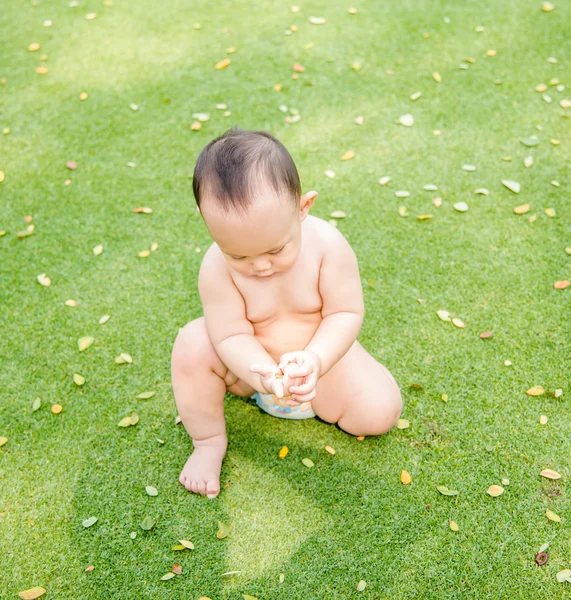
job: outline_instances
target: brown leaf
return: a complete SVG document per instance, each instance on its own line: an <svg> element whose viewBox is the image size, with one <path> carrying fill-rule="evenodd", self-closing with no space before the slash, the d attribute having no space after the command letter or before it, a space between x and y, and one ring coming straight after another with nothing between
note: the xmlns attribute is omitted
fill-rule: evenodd
<svg viewBox="0 0 571 600"><path fill-rule="evenodd" d="M550 469L544 469L544 470L540 472L540 475L548 479L556 480L561 478L561 475L555 471L554 471Z"/></svg>
<svg viewBox="0 0 571 600"><path fill-rule="evenodd" d="M560 280L562 281L558 281L554 282L554 288L557 289L565 289L571 285L571 281L569 280Z"/></svg>
<svg viewBox="0 0 571 600"><path fill-rule="evenodd" d="M34 587L24 591L18 592L18 595L24 600L34 600L42 595L47 591L42 587Z"/></svg>

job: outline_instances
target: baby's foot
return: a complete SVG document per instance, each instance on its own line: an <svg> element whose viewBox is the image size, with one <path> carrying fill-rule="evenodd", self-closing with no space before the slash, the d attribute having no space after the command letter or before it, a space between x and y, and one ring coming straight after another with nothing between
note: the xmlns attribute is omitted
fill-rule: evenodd
<svg viewBox="0 0 571 600"><path fill-rule="evenodd" d="M210 445L202 445L196 446L193 452L182 469L179 479L180 483L189 491L203 495L207 495L208 498L214 498L219 494L220 488L219 480L222 461L226 452L226 442Z"/></svg>

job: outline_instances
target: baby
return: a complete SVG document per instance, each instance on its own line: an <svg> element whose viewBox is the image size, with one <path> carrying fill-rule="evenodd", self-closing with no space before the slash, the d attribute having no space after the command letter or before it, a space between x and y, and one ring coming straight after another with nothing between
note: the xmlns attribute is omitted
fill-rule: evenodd
<svg viewBox="0 0 571 600"><path fill-rule="evenodd" d="M391 373L356 341L364 316L364 300L356 255L343 235L328 222L308 214L318 193L314 190L301 195L300 179L293 159L281 142L265 131L249 131L235 127L207 144L198 157L193 176L193 192L201 215L214 242L204 254L198 277L198 288L205 316L191 321L179 331L172 350L172 383L178 412L195 448L182 470L178 481L188 490L212 498L220 493L220 469L227 447L224 413L225 392L244 397L256 396L259 407L275 416L290 418L319 417L353 435L379 435L388 432L399 420L403 405L399 388Z"/></svg>

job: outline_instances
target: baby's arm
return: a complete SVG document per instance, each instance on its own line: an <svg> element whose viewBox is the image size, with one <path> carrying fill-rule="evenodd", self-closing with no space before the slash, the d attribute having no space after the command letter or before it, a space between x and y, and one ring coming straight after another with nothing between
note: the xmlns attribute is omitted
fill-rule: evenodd
<svg viewBox="0 0 571 600"><path fill-rule="evenodd" d="M198 288L203 307L207 331L215 350L222 361L232 372L260 393L267 393L261 385L260 374L250 372L250 364L278 365L255 338L253 325L247 320L244 300L231 278L223 262L210 251L205 254L199 273Z"/></svg>
<svg viewBox="0 0 571 600"><path fill-rule="evenodd" d="M357 338L364 318L364 306L363 293L357 259L355 253L341 232L333 228L330 233L332 237L325 250L319 277L319 291L322 297L323 304L321 312L323 319L311 340L305 348L305 351L314 352L321 360L321 376L328 372L348 351Z"/></svg>

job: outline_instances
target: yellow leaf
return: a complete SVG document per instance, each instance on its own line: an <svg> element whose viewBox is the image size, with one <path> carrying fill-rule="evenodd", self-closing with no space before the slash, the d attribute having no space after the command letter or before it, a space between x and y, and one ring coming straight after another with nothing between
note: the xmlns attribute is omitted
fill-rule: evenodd
<svg viewBox="0 0 571 600"><path fill-rule="evenodd" d="M556 522L561 522L561 518L556 514L550 510L548 508L546 511L546 515L549 520Z"/></svg>
<svg viewBox="0 0 571 600"><path fill-rule="evenodd" d="M42 595L47 591L41 587L35 587L24 591L18 592L18 595L24 600L34 600Z"/></svg>
<svg viewBox="0 0 571 600"><path fill-rule="evenodd" d="M352 150L348 150L341 156L341 160L347 160L351 159L355 157L355 152Z"/></svg>
<svg viewBox="0 0 571 600"><path fill-rule="evenodd" d="M459 531L459 527L457 523L455 521L451 520L450 519L449 525L451 530L454 531Z"/></svg>
<svg viewBox="0 0 571 600"><path fill-rule="evenodd" d="M78 343L78 348L80 352L82 352L88 348L93 344L94 340L94 338L90 336L87 336L80 338L77 343Z"/></svg>
<svg viewBox="0 0 571 600"><path fill-rule="evenodd" d="M465 326L465 325L461 319L457 318L453 318L452 321L452 322L456 327L460 328L464 328Z"/></svg>
<svg viewBox="0 0 571 600"><path fill-rule="evenodd" d="M61 413L63 407L62 406L58 404L54 404L51 408L51 412L54 414L58 414Z"/></svg>
<svg viewBox="0 0 571 600"><path fill-rule="evenodd" d="M175 578L175 573L171 572L167 573L160 578L162 580L168 580L173 578L174 576Z"/></svg>
<svg viewBox="0 0 571 600"><path fill-rule="evenodd" d="M73 379L76 384L76 385L80 386L84 385L85 381L85 378L79 374L75 373L74 372Z"/></svg>
<svg viewBox="0 0 571 600"><path fill-rule="evenodd" d="M32 42L28 47L28 51L33 52L34 52L40 49L40 44L36 42Z"/></svg>
<svg viewBox="0 0 571 600"><path fill-rule="evenodd" d="M79 98L81 101L85 101L88 97L88 94L86 92L82 92L79 97Z"/></svg>
<svg viewBox="0 0 571 600"><path fill-rule="evenodd" d="M9 439L4 436L0 436L0 447L1 447L7 443L8 440Z"/></svg>
<svg viewBox="0 0 571 600"><path fill-rule="evenodd" d="M340 210L336 210L338 211L333 211L330 216L334 218L345 218L346 216L345 212L344 212Z"/></svg>
<svg viewBox="0 0 571 600"><path fill-rule="evenodd" d="M110 315L104 315L99 319L98 323L101 324L103 324L107 322L110 318Z"/></svg>
<svg viewBox="0 0 571 600"><path fill-rule="evenodd" d="M433 79L437 82L440 83L442 79L440 74L437 72L433 72L432 77L433 75Z"/></svg>
<svg viewBox="0 0 571 600"><path fill-rule="evenodd" d="M439 310L438 309L437 314L441 320L445 321L449 321L451 320L450 317L449 312L444 310Z"/></svg>
<svg viewBox="0 0 571 600"><path fill-rule="evenodd" d="M220 521L218 521L219 528L217 533L216 536L218 539L222 539L227 537L229 533L229 526L228 526Z"/></svg>
<svg viewBox="0 0 571 600"><path fill-rule="evenodd" d="M398 420L397 425L396 425L398 429L405 429L409 427L410 425L409 421L406 419L402 419L402 418Z"/></svg>
<svg viewBox="0 0 571 600"><path fill-rule="evenodd" d="M432 218L432 215L430 214L424 214L420 215L417 215L417 219L420 220L427 220Z"/></svg>
<svg viewBox="0 0 571 600"><path fill-rule="evenodd" d="M51 286L51 279L44 273L37 276L37 281L43 286L47 287Z"/></svg>
<svg viewBox="0 0 571 600"><path fill-rule="evenodd" d="M68 306L73 307L77 306L77 301L76 301L72 299L69 299L65 301L65 305Z"/></svg>
<svg viewBox="0 0 571 600"><path fill-rule="evenodd" d="M48 68L46 67L37 67L36 69L36 73L41 74L45 74L48 72Z"/></svg>
<svg viewBox="0 0 571 600"><path fill-rule="evenodd" d="M544 470L540 472L540 475L544 477L549 479L556 480L561 478L561 475L555 471L554 471L550 469L544 469Z"/></svg>
<svg viewBox="0 0 571 600"><path fill-rule="evenodd" d="M519 215L524 214L526 214L530 209L530 205L531 204L528 203L521 205L514 208L514 213Z"/></svg>
<svg viewBox="0 0 571 600"><path fill-rule="evenodd" d="M179 540L180 544L184 546L183 547L190 549L194 549L194 545L191 541L185 540Z"/></svg>
<svg viewBox="0 0 571 600"><path fill-rule="evenodd" d="M547 424L548 420L548 417L545 415L541 415L540 418L540 424L544 425Z"/></svg>
<svg viewBox="0 0 571 600"><path fill-rule="evenodd" d="M103 250L103 246L100 244L93 248L93 253L96 257L97 256L101 254Z"/></svg>
<svg viewBox="0 0 571 600"><path fill-rule="evenodd" d="M314 466L314 462L310 459L308 458L304 458L303 457L302 462L306 467L310 468Z"/></svg>
<svg viewBox="0 0 571 600"><path fill-rule="evenodd" d="M492 49L489 49L486 54L489 56L495 56L497 54L496 50Z"/></svg>
<svg viewBox="0 0 571 600"><path fill-rule="evenodd" d="M504 492L504 488L498 485L493 485L488 488L487 492L490 496L495 497L496 497L500 495Z"/></svg>
<svg viewBox="0 0 571 600"><path fill-rule="evenodd" d="M335 455L335 451L331 446L327 445L326 447L325 445L325 450L332 455Z"/></svg>
<svg viewBox="0 0 571 600"><path fill-rule="evenodd" d="M149 250L145 250L138 253L138 256L142 258L148 257L150 255L150 251Z"/></svg>
<svg viewBox="0 0 571 600"><path fill-rule="evenodd" d="M412 478L410 474L410 473L405 470L402 470L400 476L400 480L402 484L407 485L411 483L412 482Z"/></svg>
<svg viewBox="0 0 571 600"><path fill-rule="evenodd" d="M546 1L542 3L542 7L541 7L544 12L548 12L552 11L555 7L552 3Z"/></svg>
<svg viewBox="0 0 571 600"><path fill-rule="evenodd" d="M406 207L402 206L400 208L399 206L398 212L401 217L406 217L408 214Z"/></svg>
<svg viewBox="0 0 571 600"><path fill-rule="evenodd" d="M283 446L279 452L279 458L283 458L282 459L286 457L289 451L288 447L287 446Z"/></svg>
<svg viewBox="0 0 571 600"><path fill-rule="evenodd" d="M366 583L364 580L360 580L358 584L356 589L358 590L356 591L363 591L366 587Z"/></svg>
<svg viewBox="0 0 571 600"><path fill-rule="evenodd" d="M547 216L552 217L556 217L556 213L555 209L551 208L546 208L544 211Z"/></svg>
<svg viewBox="0 0 571 600"><path fill-rule="evenodd" d="M5 177L5 173L2 171L0 171L0 183L4 181Z"/></svg>
<svg viewBox="0 0 571 600"><path fill-rule="evenodd" d="M542 395L545 391L543 387L539 386L534 386L529 389L528 389L526 393L531 396L538 396Z"/></svg>
<svg viewBox="0 0 571 600"><path fill-rule="evenodd" d="M231 60L230 58L225 58L217 63L216 65L216 69L219 70L226 68L229 64L230 64Z"/></svg>

